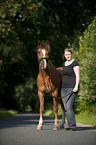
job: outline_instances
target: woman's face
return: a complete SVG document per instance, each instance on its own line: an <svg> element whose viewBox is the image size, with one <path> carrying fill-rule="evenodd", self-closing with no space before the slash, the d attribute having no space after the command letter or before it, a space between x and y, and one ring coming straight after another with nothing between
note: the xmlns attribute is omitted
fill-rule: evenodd
<svg viewBox="0 0 96 145"><path fill-rule="evenodd" d="M72 57L72 56L71 52L65 51L65 54L64 55L67 61L71 61Z"/></svg>

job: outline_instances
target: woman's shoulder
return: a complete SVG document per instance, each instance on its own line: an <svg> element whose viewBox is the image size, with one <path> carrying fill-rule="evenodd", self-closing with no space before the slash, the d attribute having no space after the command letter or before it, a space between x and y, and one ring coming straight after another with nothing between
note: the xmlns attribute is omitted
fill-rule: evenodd
<svg viewBox="0 0 96 145"><path fill-rule="evenodd" d="M74 68L74 66L79 66L79 65L78 61L74 60L72 64Z"/></svg>

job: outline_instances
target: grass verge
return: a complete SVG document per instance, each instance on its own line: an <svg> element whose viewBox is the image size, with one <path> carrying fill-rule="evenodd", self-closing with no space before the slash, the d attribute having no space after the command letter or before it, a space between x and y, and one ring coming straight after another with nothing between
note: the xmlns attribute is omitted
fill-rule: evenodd
<svg viewBox="0 0 96 145"><path fill-rule="evenodd" d="M7 110L3 108L0 108L0 120L1 120L14 115L18 113L18 111L14 110Z"/></svg>
<svg viewBox="0 0 96 145"><path fill-rule="evenodd" d="M76 122L78 123L85 124L89 125L96 126L96 112L95 111L91 112L93 111L90 112L86 111L82 112L81 112L77 114L75 113ZM46 110L45 113L46 115L51 116L52 116L53 118L54 114L53 110L49 109L50 110ZM60 107L59 105L58 112L58 118L61 119L62 119L62 112ZM66 117L66 119L67 119L67 118Z"/></svg>
<svg viewBox="0 0 96 145"><path fill-rule="evenodd" d="M90 113L86 111L85 112L81 112L81 113L75 115L76 117L76 122L83 123L81 124L86 124L94 126L96 126L96 114L93 113L95 112L90 112Z"/></svg>

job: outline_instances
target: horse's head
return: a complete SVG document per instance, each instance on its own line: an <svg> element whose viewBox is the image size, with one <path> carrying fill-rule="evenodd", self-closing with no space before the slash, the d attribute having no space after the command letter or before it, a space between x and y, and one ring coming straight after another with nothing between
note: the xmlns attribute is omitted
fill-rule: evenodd
<svg viewBox="0 0 96 145"><path fill-rule="evenodd" d="M42 43L39 41L38 40L37 53L38 57L38 61L40 65L41 69L46 69L48 65L49 56L50 50L50 46L48 41L44 43Z"/></svg>

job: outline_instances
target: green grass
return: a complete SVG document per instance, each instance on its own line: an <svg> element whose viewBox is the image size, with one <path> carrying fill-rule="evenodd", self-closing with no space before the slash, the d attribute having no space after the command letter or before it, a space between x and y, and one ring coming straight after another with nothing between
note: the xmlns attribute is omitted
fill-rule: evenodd
<svg viewBox="0 0 96 145"><path fill-rule="evenodd" d="M85 124L89 125L96 126L96 111L94 108L94 110L90 112L88 111L81 112L77 114L75 113L76 122L78 123ZM45 111L45 113L46 115L51 116L52 116L53 118L54 114L53 110L49 110L51 109ZM58 118L61 119L62 119L62 112L60 107L59 105L58 112ZM66 119L67 119L67 118L66 117Z"/></svg>
<svg viewBox="0 0 96 145"><path fill-rule="evenodd" d="M96 112L95 114L92 112L88 113L90 112L84 111L86 112L82 112L80 113L75 115L76 119L76 122L80 122L81 123L90 125L95 126L96 126Z"/></svg>
<svg viewBox="0 0 96 145"><path fill-rule="evenodd" d="M18 111L14 110L7 110L3 108L0 108L0 120L1 120L14 115L18 113Z"/></svg>

